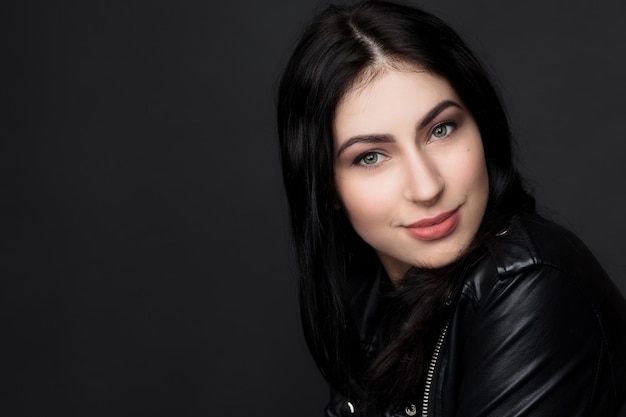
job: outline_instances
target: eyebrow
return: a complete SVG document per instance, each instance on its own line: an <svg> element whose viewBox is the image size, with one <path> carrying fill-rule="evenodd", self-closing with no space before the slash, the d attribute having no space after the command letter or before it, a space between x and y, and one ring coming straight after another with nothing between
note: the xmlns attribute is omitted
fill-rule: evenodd
<svg viewBox="0 0 626 417"><path fill-rule="evenodd" d="M344 150L353 145L357 143L390 143L395 141L391 136L387 135L360 135L352 137L340 146L337 152L337 157L339 157Z"/></svg>
<svg viewBox="0 0 626 417"><path fill-rule="evenodd" d="M337 152L337 157L340 156L343 151L349 147L357 143L390 143L395 140L389 135L384 134L382 135L358 135L350 138L340 146ZM421 120L418 125L418 130L422 129L432 122L432 120L449 107L455 107L462 109L461 105L451 100L444 100L432 108Z"/></svg>
<svg viewBox="0 0 626 417"><path fill-rule="evenodd" d="M441 102L431 109L421 120L418 125L418 130L422 129L432 122L432 120L446 109L450 107L456 107L462 110L462 107L457 103L450 100L446 100Z"/></svg>

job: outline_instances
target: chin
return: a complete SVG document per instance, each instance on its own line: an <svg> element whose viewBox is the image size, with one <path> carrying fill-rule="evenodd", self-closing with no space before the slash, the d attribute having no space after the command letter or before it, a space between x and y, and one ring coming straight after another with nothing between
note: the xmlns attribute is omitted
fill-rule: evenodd
<svg viewBox="0 0 626 417"><path fill-rule="evenodd" d="M419 268L431 269L440 268L444 267L453 263L459 259L463 254L465 250L469 245L460 245L456 248L451 250L446 251L442 251L431 256L417 260L414 265Z"/></svg>

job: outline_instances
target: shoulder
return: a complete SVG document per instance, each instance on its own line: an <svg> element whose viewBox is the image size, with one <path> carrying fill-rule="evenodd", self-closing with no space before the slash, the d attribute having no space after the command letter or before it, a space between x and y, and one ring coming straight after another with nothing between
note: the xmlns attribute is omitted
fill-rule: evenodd
<svg viewBox="0 0 626 417"><path fill-rule="evenodd" d="M497 268L498 275L502 278L510 277L527 270L545 267L549 267L564 271L572 269L590 271L604 274L603 270L587 247L574 233L563 227L536 214L529 214L522 216L517 216L512 219L507 229L499 236L487 242L487 246Z"/></svg>
<svg viewBox="0 0 626 417"><path fill-rule="evenodd" d="M615 354L609 355L620 363L626 381L626 354L617 352L622 348L626 353L626 300L586 245L573 233L561 226L535 214L514 217L505 233L487 242L487 253L466 276L457 295L457 317L464 332L472 332L478 323L490 324L492 330L498 327L501 331L519 326L530 326L534 329L526 334L538 337L537 343L545 345L551 341L558 345L575 335L578 340L587 339L597 342Z"/></svg>
<svg viewBox="0 0 626 417"><path fill-rule="evenodd" d="M587 300L590 305L598 305L610 293L620 293L595 257L585 244L572 232L562 226L535 214L514 217L508 227L502 234L486 242L487 254L465 281L466 292L474 290L478 298L483 298L498 288L503 289L511 286L525 288L529 291L541 287L543 296L566 296L581 297ZM549 290L557 293L545 292Z"/></svg>
<svg viewBox="0 0 626 417"><path fill-rule="evenodd" d="M566 229L535 214L514 217L503 233L487 242L485 254L466 276L460 289L459 307L464 311L468 325L477 320L507 323L511 326L530 321L546 329L551 327L580 326L584 322L586 328L596 330L594 310L599 301L601 292L598 287L602 281L611 282L605 272L580 239Z"/></svg>
<svg viewBox="0 0 626 417"><path fill-rule="evenodd" d="M504 233L488 242L485 254L466 275L456 296L456 302L448 333L447 371L448 393L458 400L455 410L464 410L465 415L521 415L529 402L535 404L537 415L608 415L620 405L626 390L626 302L586 246L575 235L559 225L535 215L516 217Z"/></svg>

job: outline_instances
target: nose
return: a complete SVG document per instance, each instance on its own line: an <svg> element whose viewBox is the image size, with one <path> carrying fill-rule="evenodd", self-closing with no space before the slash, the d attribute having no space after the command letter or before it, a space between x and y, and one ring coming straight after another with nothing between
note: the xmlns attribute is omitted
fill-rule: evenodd
<svg viewBox="0 0 626 417"><path fill-rule="evenodd" d="M445 185L444 180L435 162L429 158L427 154L418 151L407 158L406 165L404 194L404 198L410 201L428 206L431 206L437 202L441 196Z"/></svg>

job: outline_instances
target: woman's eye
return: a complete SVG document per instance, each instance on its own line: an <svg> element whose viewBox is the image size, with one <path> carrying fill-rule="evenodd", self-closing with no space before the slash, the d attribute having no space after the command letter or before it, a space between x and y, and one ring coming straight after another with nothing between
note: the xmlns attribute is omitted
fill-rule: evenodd
<svg viewBox="0 0 626 417"><path fill-rule="evenodd" d="M360 157L357 162L362 165L369 166L377 165L378 163L382 162L383 158L384 158L382 154L375 152L368 152Z"/></svg>
<svg viewBox="0 0 626 417"><path fill-rule="evenodd" d="M431 137L432 140L437 140L442 139L448 136L454 129L454 125L450 123L445 123L437 126L433 129Z"/></svg>

